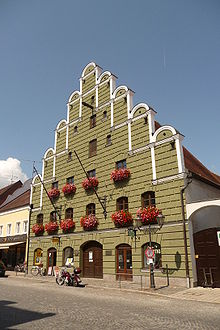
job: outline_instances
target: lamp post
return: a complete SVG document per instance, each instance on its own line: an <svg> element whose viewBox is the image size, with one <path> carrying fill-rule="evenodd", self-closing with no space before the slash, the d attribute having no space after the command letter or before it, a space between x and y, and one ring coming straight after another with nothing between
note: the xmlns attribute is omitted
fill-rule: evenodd
<svg viewBox="0 0 220 330"><path fill-rule="evenodd" d="M152 263L149 264L150 270L150 288L155 288L154 271L154 264ZM162 227L163 223L164 217L162 213L161 213L156 217L157 221L157 222L159 226L159 230ZM152 250L151 230L151 223L149 223L149 245Z"/></svg>

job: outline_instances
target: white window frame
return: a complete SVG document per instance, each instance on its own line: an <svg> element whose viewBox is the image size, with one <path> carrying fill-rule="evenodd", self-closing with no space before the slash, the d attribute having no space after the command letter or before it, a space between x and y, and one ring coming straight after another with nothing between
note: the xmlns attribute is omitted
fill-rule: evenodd
<svg viewBox="0 0 220 330"><path fill-rule="evenodd" d="M17 223L16 221L16 225L15 232L16 230L15 234L20 234L21 232L21 223L19 220ZM19 232L18 230L19 228Z"/></svg>
<svg viewBox="0 0 220 330"><path fill-rule="evenodd" d="M28 220L24 220L26 221L23 221L23 233L27 233L28 231ZM26 232L25 229L25 225L26 227Z"/></svg>
<svg viewBox="0 0 220 330"><path fill-rule="evenodd" d="M11 236L12 232L12 223L8 223L7 226L7 236ZM8 228L9 230L9 225L10 227L10 234L9 232Z"/></svg>

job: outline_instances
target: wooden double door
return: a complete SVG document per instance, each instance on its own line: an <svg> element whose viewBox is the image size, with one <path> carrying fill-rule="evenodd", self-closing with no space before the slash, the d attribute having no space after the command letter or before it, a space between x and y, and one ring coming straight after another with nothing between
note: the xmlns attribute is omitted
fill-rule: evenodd
<svg viewBox="0 0 220 330"><path fill-rule="evenodd" d="M211 285L213 282L213 287L220 287L220 248L217 237L217 233L220 229L215 228L211 228L199 232L194 234L194 242L196 262L197 272L197 284L200 286Z"/></svg>
<svg viewBox="0 0 220 330"><path fill-rule="evenodd" d="M102 245L99 243L95 241L90 241L83 246L83 275L84 277L95 278L103 278L103 252Z"/></svg>
<svg viewBox="0 0 220 330"><path fill-rule="evenodd" d="M116 257L117 269L117 273L116 278L122 280L132 280L132 249L130 245L126 244L120 244L116 249Z"/></svg>

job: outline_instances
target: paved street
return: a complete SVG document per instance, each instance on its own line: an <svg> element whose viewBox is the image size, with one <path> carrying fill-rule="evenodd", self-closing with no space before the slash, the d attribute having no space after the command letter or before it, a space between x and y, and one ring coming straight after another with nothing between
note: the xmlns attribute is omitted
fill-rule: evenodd
<svg viewBox="0 0 220 330"><path fill-rule="evenodd" d="M62 329L153 329L219 329L220 319L220 304L183 300L135 292L128 292L115 289L105 288L85 288L59 287L53 282L46 282L43 280L36 280L29 278L9 277L0 279L0 329L41 329L45 328Z"/></svg>

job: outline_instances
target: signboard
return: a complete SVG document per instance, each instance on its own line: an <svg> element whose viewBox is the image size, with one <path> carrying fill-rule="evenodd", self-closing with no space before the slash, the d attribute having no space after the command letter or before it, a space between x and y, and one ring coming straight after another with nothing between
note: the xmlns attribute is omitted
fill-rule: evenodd
<svg viewBox="0 0 220 330"><path fill-rule="evenodd" d="M218 244L220 247L220 231L217 231Z"/></svg>
<svg viewBox="0 0 220 330"><path fill-rule="evenodd" d="M146 250L145 249L145 254L148 259L153 259L155 255L155 253L152 247L148 246Z"/></svg>

